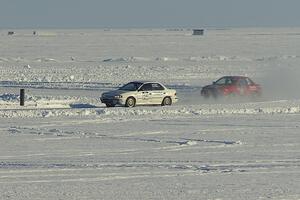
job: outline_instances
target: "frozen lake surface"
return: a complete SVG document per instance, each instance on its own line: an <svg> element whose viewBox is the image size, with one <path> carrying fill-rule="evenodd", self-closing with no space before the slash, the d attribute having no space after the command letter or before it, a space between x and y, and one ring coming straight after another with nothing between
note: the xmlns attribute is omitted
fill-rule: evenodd
<svg viewBox="0 0 300 200"><path fill-rule="evenodd" d="M205 36L192 36L190 31L144 30L38 30L36 35L32 35L32 30L16 30L16 35L8 36L6 30L0 30L0 199L185 199L300 199L300 96L299 92L300 58L300 29L294 28L286 29L237 29L207 30ZM98 100L101 93L112 89L129 81L145 79L159 81L176 90L180 101L171 107L149 106L130 108L107 108ZM255 101L245 99L213 101L206 101L200 97L201 88L224 75L246 75L263 86L263 97ZM19 88L26 88L26 107L19 107Z"/></svg>

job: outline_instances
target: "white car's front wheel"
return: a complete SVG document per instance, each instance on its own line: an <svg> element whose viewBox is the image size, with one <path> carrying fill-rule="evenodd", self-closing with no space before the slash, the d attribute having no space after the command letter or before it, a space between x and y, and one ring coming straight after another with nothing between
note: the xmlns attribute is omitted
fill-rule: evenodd
<svg viewBox="0 0 300 200"><path fill-rule="evenodd" d="M170 106L172 103L172 99L169 97L165 97L163 100L161 105L164 106Z"/></svg>
<svg viewBox="0 0 300 200"><path fill-rule="evenodd" d="M128 97L125 104L126 107L135 107L136 102L135 98L131 97Z"/></svg>

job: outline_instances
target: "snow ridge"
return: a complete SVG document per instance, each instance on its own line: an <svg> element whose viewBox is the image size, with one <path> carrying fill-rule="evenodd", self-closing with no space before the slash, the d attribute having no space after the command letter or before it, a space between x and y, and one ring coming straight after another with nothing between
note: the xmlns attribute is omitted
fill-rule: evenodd
<svg viewBox="0 0 300 200"><path fill-rule="evenodd" d="M70 104L69 108L63 107L54 109L50 108L38 109L33 108L31 109L12 109L0 110L0 118L12 118L19 117L23 118L54 117L65 117L76 116L81 117L96 116L101 118L110 119L114 119L118 118L123 120L128 119L136 120L136 118L144 117L151 118L162 117L162 116L166 117L170 116L171 117L199 116L208 115L221 115L244 114L248 115L267 114L291 114L300 113L300 105L296 106L285 106L263 107L244 107L242 106L234 108L234 107L227 106L216 108L200 106L201 105L187 107L187 106L160 107L150 107L124 108L121 107L117 108L95 108L91 107L83 108L70 108L72 104Z"/></svg>

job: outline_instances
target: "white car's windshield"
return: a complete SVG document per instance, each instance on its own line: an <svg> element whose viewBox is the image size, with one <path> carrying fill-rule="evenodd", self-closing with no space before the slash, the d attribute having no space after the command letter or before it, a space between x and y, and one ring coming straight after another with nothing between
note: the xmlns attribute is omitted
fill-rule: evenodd
<svg viewBox="0 0 300 200"><path fill-rule="evenodd" d="M138 90L138 88L143 84L139 82L131 82L127 84L126 84L123 86L119 88L119 90L134 91Z"/></svg>

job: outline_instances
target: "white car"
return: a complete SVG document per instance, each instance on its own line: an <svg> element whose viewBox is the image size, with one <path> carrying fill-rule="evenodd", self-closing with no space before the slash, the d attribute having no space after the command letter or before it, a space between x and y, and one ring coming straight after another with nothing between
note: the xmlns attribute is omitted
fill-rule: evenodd
<svg viewBox="0 0 300 200"><path fill-rule="evenodd" d="M106 104L107 107L114 107L115 105L119 105L129 107L133 107L137 105L163 105L161 106L170 105L173 103L177 102L176 90L166 88L163 84L157 82L145 81L134 81L128 83L116 90L103 93L100 98L102 103Z"/></svg>

